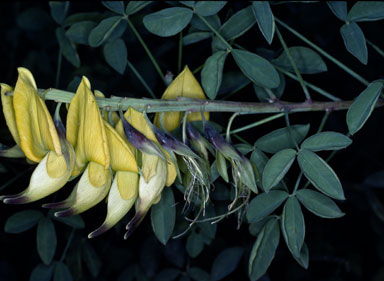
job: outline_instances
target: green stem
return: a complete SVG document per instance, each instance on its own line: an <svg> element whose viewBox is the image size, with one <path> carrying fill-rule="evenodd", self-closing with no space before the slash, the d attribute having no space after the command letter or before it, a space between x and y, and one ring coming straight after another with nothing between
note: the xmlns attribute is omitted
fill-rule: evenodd
<svg viewBox="0 0 384 281"><path fill-rule="evenodd" d="M56 72L55 87L58 88L59 86L60 77L61 73L62 57L62 53L61 48L60 48L58 56L57 68Z"/></svg>
<svg viewBox="0 0 384 281"><path fill-rule="evenodd" d="M134 66L128 59L127 62L127 63L129 67L131 70L139 80L151 96L152 98L156 99L156 96L152 90L146 82L141 75Z"/></svg>
<svg viewBox="0 0 384 281"><path fill-rule="evenodd" d="M207 27L211 29L211 31L213 31L218 38L225 44L229 51L231 51L233 49L232 47L222 36L207 20L203 17L197 14L196 14L207 26Z"/></svg>
<svg viewBox="0 0 384 281"><path fill-rule="evenodd" d="M289 136L292 142L295 146L297 151L299 151L300 150L298 145L296 141L293 137L290 124L289 117L288 109L286 108L284 113L285 115L286 126L287 126Z"/></svg>
<svg viewBox="0 0 384 281"><path fill-rule="evenodd" d="M240 128L234 130L229 132L231 134L237 133L253 128L269 122L284 116L284 113L280 113L276 114L258 121Z"/></svg>
<svg viewBox="0 0 384 281"><path fill-rule="evenodd" d="M247 86L252 82L248 81L244 83L236 88L231 92L222 98L224 100L232 96Z"/></svg>
<svg viewBox="0 0 384 281"><path fill-rule="evenodd" d="M153 56L151 52L144 41L139 33L129 18L127 17L126 19L130 27L141 44L151 61L158 73L164 83L165 84L166 84L165 77L160 68L156 60Z"/></svg>
<svg viewBox="0 0 384 281"><path fill-rule="evenodd" d="M67 242L65 246L64 250L59 261L62 262L64 259L71 243L73 239L75 232L75 230L77 229L73 228L67 240Z"/></svg>
<svg viewBox="0 0 384 281"><path fill-rule="evenodd" d="M126 110L130 107L141 112L147 107L147 113L162 112L176 112L180 111L201 112L202 108L207 112L238 112L242 114L277 113L281 113L285 108L289 108L291 112L306 112L331 110L343 110L348 109L353 102L352 100L348 101L306 102L299 103L279 101L271 103L239 102L216 100L205 100L179 97L178 99L172 100L151 99L131 98L114 96L110 98L96 98L99 107L108 111ZM45 100L52 100L56 102L70 103L75 94L71 92L51 88L46 90L39 90L39 96L44 95ZM384 106L384 100L378 100L375 107L380 107ZM13 95L13 91L6 94Z"/></svg>
<svg viewBox="0 0 384 281"><path fill-rule="evenodd" d="M229 143L230 141L230 130L233 122L235 118L236 117L240 114L236 112L236 113L233 114L230 118L228 122L227 128L226 131L226 139Z"/></svg>
<svg viewBox="0 0 384 281"><path fill-rule="evenodd" d="M305 84L300 72L294 60L291 55L287 45L286 44L278 28L276 26L276 33L278 36L281 43L290 62L295 72L298 79L303 90L307 100L311 100L311 98L308 90L306 84Z"/></svg>
<svg viewBox="0 0 384 281"><path fill-rule="evenodd" d="M304 80L303 80L306 85L307 86L321 95L330 99L331 100L336 101L340 101L341 99L316 86ZM297 81L298 81L298 78L296 76L282 68L276 65L273 66L278 70L278 71L291 78Z"/></svg>
<svg viewBox="0 0 384 281"><path fill-rule="evenodd" d="M368 45L369 45L378 53L382 56L384 57L384 51L382 50L376 45L369 40L367 40Z"/></svg>
<svg viewBox="0 0 384 281"><path fill-rule="evenodd" d="M323 56L327 58L346 72L359 81L363 84L367 86L369 83L368 81L341 62L322 49L292 28L287 25L276 17L274 17L276 21L277 22L282 26L306 43L323 55Z"/></svg>
<svg viewBox="0 0 384 281"><path fill-rule="evenodd" d="M233 136L241 142L245 144L251 145L252 146L250 143L236 134L233 134Z"/></svg>
<svg viewBox="0 0 384 281"><path fill-rule="evenodd" d="M201 70L204 66L204 64L201 65L191 72L194 74L195 74Z"/></svg>
<svg viewBox="0 0 384 281"><path fill-rule="evenodd" d="M297 190L299 186L299 184L303 175L303 171L302 173L301 171L296 181L293 192L292 191L292 195L295 195Z"/></svg>
<svg viewBox="0 0 384 281"><path fill-rule="evenodd" d="M317 133L321 132L322 131L331 112L332 111L326 111L319 126Z"/></svg>
<svg viewBox="0 0 384 281"><path fill-rule="evenodd" d="M178 73L182 72L181 71L182 63L182 58L183 42L183 35L181 30L179 37L179 41L178 58Z"/></svg>

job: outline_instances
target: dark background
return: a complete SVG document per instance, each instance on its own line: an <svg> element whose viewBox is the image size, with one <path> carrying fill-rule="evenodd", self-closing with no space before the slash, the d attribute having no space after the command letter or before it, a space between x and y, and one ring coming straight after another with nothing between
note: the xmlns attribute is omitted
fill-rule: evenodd
<svg viewBox="0 0 384 281"><path fill-rule="evenodd" d="M330 163L342 182L347 200L338 204L346 216L335 220L320 219L305 210L306 238L310 253L309 269L303 270L291 256L282 238L275 258L263 280L384 280L384 224L383 189L373 188L363 183L370 175L384 170L384 111L380 107L373 114L362 130L352 137L354 143L346 149L337 153ZM68 254L71 258L66 259L74 278L85 280L116 280L125 271L138 270L150 280L164 268L179 268L182 272L193 266L197 266L209 272L214 259L223 248L239 246L245 247L246 252L236 271L224 280L246 280L249 252L255 239L248 232L248 227L245 222L238 231L235 216L218 223L215 241L195 259L189 258L185 250L186 237L170 241L164 248L152 234L150 219L146 218L137 231L126 242L122 239L124 226L128 219L100 237L90 241L100 263L99 277L92 277L88 267L76 258L76 251L87 238L87 234L98 226L104 219L105 206L98 206L82 215L86 223L85 230L77 230ZM12 85L17 81L17 66L24 66L31 70L39 88L54 87L59 47L55 35L56 24L50 16L48 3L0 3L0 81ZM272 6L273 14L370 81L383 78L384 58L368 47L368 65L363 65L346 50L339 31L342 24L331 12L326 3L288 3ZM77 49L81 60L81 66L76 69L64 58L58 88L65 90L74 78L84 75L89 78L94 89L99 89L108 96L112 94L121 96L150 97L128 68L122 76L106 64L102 54L102 49L79 45ZM40 261L36 248L36 227L22 234L10 234L0 231L0 280L28 280L30 273ZM148 7L131 18L157 60L163 72L170 71L177 75L177 56L178 36L162 38L149 33L142 24L142 16L169 6L167 3L158 3ZM353 100L365 87L331 62L325 59L329 72L313 75L305 75L304 79L345 100ZM128 27L123 37L127 45L129 60L134 64L159 98L165 88L141 46ZM22 159L0 159L6 171L0 174L0 186L23 172L28 171L0 193L5 194L17 193L26 187L32 170ZM206 58L211 55L211 39L187 46L183 50L183 65L188 65L192 71L205 62ZM271 47L267 44L255 24L250 31L235 41L253 52L259 47L273 50L276 55L283 50L276 36ZM383 21L359 23L367 39L384 48ZM6 219L15 212L26 209L44 210L40 208L41 204L52 201L53 196L25 206L1 205L0 230L4 226ZM298 113L291 116L291 124L311 124L310 134L315 133L324 113ZM285 126L284 119L238 134L251 143L261 136L275 129ZM24 11L32 7L40 9L43 15L36 19L37 26L33 31L18 24L18 16ZM287 78L287 84L282 100L293 101L304 101L304 96L298 82ZM345 112L333 112L324 129L347 133ZM58 244L55 258L59 259L68 238L70 230L67 226L55 222ZM71 3L69 14L91 11L106 12L106 8L100 3ZM250 84L229 100L248 101L258 101ZM229 14L247 6L248 2L231 2L219 14L223 23ZM2 115L0 121L0 143L11 145L12 140ZM277 24L289 47L306 45L281 27ZM260 119L265 116L237 117L234 126L238 127ZM210 114L213 121L225 126L230 114ZM224 72L237 69L231 57L226 60ZM63 199L73 186L70 182L57 196ZM175 191L179 215L182 205L182 195ZM384 175L376 181L378 186L384 187ZM311 92L314 100L325 100L321 96ZM181 226L182 216L177 216ZM200 80L200 72L195 77Z"/></svg>

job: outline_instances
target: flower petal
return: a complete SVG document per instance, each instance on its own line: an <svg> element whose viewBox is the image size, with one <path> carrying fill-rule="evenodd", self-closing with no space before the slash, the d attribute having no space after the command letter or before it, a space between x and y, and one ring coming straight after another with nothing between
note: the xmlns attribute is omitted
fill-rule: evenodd
<svg viewBox="0 0 384 281"><path fill-rule="evenodd" d="M101 164L106 170L110 164L110 156L104 124L96 101L91 91L89 80L84 76L71 103L68 111L67 120L67 140L74 146L76 154L76 162L77 166L73 175L76 176L83 171L87 162L91 161Z"/></svg>
<svg viewBox="0 0 384 281"><path fill-rule="evenodd" d="M144 178L145 177L140 177L139 182L139 194L138 203L135 216L132 219L126 226L127 232L124 237L125 240L140 223L144 218L146 214L150 208L158 198L161 194L166 182L167 167L165 161L159 160L156 170L155 174L147 183Z"/></svg>
<svg viewBox="0 0 384 281"><path fill-rule="evenodd" d="M16 195L6 195L1 197L4 203L11 204L17 204L33 202L45 197L57 191L65 185L72 173L75 158L73 148L71 148L69 143L67 143L70 157L69 166L67 166L67 162L64 155L59 155L54 151L50 151L40 162L32 174L28 188Z"/></svg>
<svg viewBox="0 0 384 281"><path fill-rule="evenodd" d="M91 208L97 204L106 197L110 188L112 178L110 170L106 169L101 165L95 162L90 162L87 167L80 179L77 186L75 200L69 209L68 209L54 213L56 217L60 217L78 214L83 212Z"/></svg>
<svg viewBox="0 0 384 281"><path fill-rule="evenodd" d="M51 116L43 100L38 95L35 81L30 71L25 68L19 67L18 70L19 74L14 93L13 101L15 113L17 129L20 137L20 145L26 156L26 157L35 162L40 162L48 151L55 151L59 157L62 153L59 138Z"/></svg>
<svg viewBox="0 0 384 281"><path fill-rule="evenodd" d="M6 84L1 83L1 98L4 116L5 116L6 123L16 143L16 144L20 146L20 139L19 134L17 130L16 120L14 108L13 103L13 96L9 95L6 95L6 93L13 91L12 87Z"/></svg>
<svg viewBox="0 0 384 281"><path fill-rule="evenodd" d="M200 99L207 99L200 85L192 73L187 66L186 66L182 72L176 77L168 87L164 93L161 99L176 99L179 97L193 98ZM168 131L172 131L178 127L179 127L181 119L181 112L168 112L164 114L164 126ZM202 120L200 112L195 112L188 115L188 121L195 121ZM155 114L154 124L158 127L160 127L160 112ZM204 113L206 120L209 120L209 112Z"/></svg>
<svg viewBox="0 0 384 281"><path fill-rule="evenodd" d="M111 228L123 218L127 214L134 204L137 198L138 194L138 183L139 179L137 173L129 172L120 172L119 170L116 174L109 193L108 195L108 199L107 216L103 224L97 229L89 234L87 238L93 238L103 233Z"/></svg>

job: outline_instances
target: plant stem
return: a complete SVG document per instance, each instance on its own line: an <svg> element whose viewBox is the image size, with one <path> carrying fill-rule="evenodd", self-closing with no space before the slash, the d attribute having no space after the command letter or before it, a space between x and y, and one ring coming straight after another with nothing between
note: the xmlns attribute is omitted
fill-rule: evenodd
<svg viewBox="0 0 384 281"><path fill-rule="evenodd" d="M139 33L129 18L127 17L126 19L128 23L128 24L143 47L144 49L151 61L158 73L164 83L165 84L166 84L165 77L160 68L156 60L153 56L151 52L144 41Z"/></svg>
<svg viewBox="0 0 384 281"><path fill-rule="evenodd" d="M182 63L182 58L183 42L183 37L182 30L179 34L179 44L178 48L179 46L178 53L178 73L182 72L181 71Z"/></svg>
<svg viewBox="0 0 384 281"><path fill-rule="evenodd" d="M61 47L59 50L57 66L56 75L55 83L55 87L58 88L59 86L60 77L61 73L62 57L62 52Z"/></svg>
<svg viewBox="0 0 384 281"><path fill-rule="evenodd" d="M338 98L324 90L304 80L303 80L306 85L307 86L321 95L330 99L331 100L336 101L340 101L342 100ZM296 76L282 68L276 65L273 66L278 70L278 71L291 78L297 81L298 81L298 78Z"/></svg>
<svg viewBox="0 0 384 281"><path fill-rule="evenodd" d="M110 98L96 98L99 107L108 111L118 111L119 109L126 110L130 107L142 112L147 108L147 113L162 112L175 112L180 111L201 112L203 108L207 112L238 112L242 114L275 113L281 113L287 106L291 112L306 112L332 110L344 110L349 108L353 101L337 101L317 102L319 101L297 103L291 102L278 101L271 103L241 102L214 100L205 100L179 97L178 99L172 100L148 99L120 97L114 96ZM44 95L44 100L52 100L56 102L70 103L75 94L71 92L51 88L46 90L39 90L39 95ZM375 107L380 107L384 106L384 100L378 100ZM13 91L6 94L13 95Z"/></svg>
<svg viewBox="0 0 384 281"><path fill-rule="evenodd" d="M194 74L195 74L201 70L204 66L204 64L201 65L191 72Z"/></svg>
<svg viewBox="0 0 384 281"><path fill-rule="evenodd" d="M286 125L287 126L288 134L292 142L295 146L296 150L299 151L300 149L296 141L293 137L292 133L289 119L289 115L288 108L286 108L284 113L285 117Z"/></svg>
<svg viewBox="0 0 384 281"><path fill-rule="evenodd" d="M128 59L127 62L127 63L129 67L131 70L139 80L151 96L152 98L156 99L156 96L152 90L146 82L141 75L134 66Z"/></svg>
<svg viewBox="0 0 384 281"><path fill-rule="evenodd" d="M276 17L275 18L276 22L277 22L282 26L306 43L312 47L324 56L330 60L345 71L346 72L359 81L363 84L367 86L369 83L368 81L341 62L322 49L292 28L280 20Z"/></svg>
<svg viewBox="0 0 384 281"><path fill-rule="evenodd" d="M71 243L73 239L74 235L76 229L74 228L73 228L69 236L66 244L60 259L59 261L62 262L64 259Z"/></svg>
<svg viewBox="0 0 384 281"><path fill-rule="evenodd" d="M295 195L297 190L299 186L299 184L303 175L303 171L302 173L301 171L296 181L293 192L292 191L292 195Z"/></svg>
<svg viewBox="0 0 384 281"><path fill-rule="evenodd" d="M321 132L322 131L331 112L330 111L326 111L319 126L317 133Z"/></svg>
<svg viewBox="0 0 384 281"><path fill-rule="evenodd" d="M307 100L311 100L311 98L309 92L305 83L304 82L300 72L294 60L291 55L287 45L286 44L278 28L276 26L276 32L289 60L295 72L298 79L303 90Z"/></svg>
<svg viewBox="0 0 384 281"><path fill-rule="evenodd" d="M203 17L197 14L197 15L207 26L207 27L211 29L211 31L213 31L218 38L226 45L229 51L231 51L233 49L232 47L222 36L207 20Z"/></svg>
<svg viewBox="0 0 384 281"><path fill-rule="evenodd" d="M231 135L230 131L232 124L235 118L236 117L240 114L236 112L230 117L230 118L228 122L227 128L226 131L226 139L229 143L230 141L230 133Z"/></svg>
<svg viewBox="0 0 384 281"><path fill-rule="evenodd" d="M384 57L384 51L382 50L376 45L369 40L367 40L368 45L369 45L378 53L382 56Z"/></svg>
<svg viewBox="0 0 384 281"><path fill-rule="evenodd" d="M252 82L250 81L248 81L244 83L236 88L231 92L227 94L227 95L222 98L224 100L232 96L237 93L237 92L241 90L247 86Z"/></svg>
<svg viewBox="0 0 384 281"><path fill-rule="evenodd" d="M228 133L232 134L237 133L253 128L269 122L284 116L284 113L280 113L276 114L258 121L240 128L233 130Z"/></svg>

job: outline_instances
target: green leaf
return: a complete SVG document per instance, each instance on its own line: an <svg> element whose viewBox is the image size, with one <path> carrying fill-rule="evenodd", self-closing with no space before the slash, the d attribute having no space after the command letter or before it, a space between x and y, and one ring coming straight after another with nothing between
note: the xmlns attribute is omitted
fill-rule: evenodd
<svg viewBox="0 0 384 281"><path fill-rule="evenodd" d="M188 236L186 244L186 249L190 257L195 258L201 253L204 247L204 243L202 238L201 235L194 232L193 232Z"/></svg>
<svg viewBox="0 0 384 281"><path fill-rule="evenodd" d="M129 1L126 8L126 11L125 11L128 16L138 12L143 9L150 4L154 2L152 1Z"/></svg>
<svg viewBox="0 0 384 281"><path fill-rule="evenodd" d="M65 32L63 28L60 27L56 29L56 36L61 50L63 55L71 64L77 68L80 67L80 59L76 49L73 43L66 37Z"/></svg>
<svg viewBox="0 0 384 281"><path fill-rule="evenodd" d="M212 47L212 53L215 53L221 51L227 51L227 47L220 38L218 38L215 34L212 38L211 49Z"/></svg>
<svg viewBox="0 0 384 281"><path fill-rule="evenodd" d="M263 58L253 53L246 51L237 49L233 49L231 53L234 58L236 63L244 74L246 76L254 83L261 86L268 88L275 88L279 86L280 81L279 76L275 68L270 62Z"/></svg>
<svg viewBox="0 0 384 281"><path fill-rule="evenodd" d="M70 272L67 266L67 265L60 261L55 264L54 278L53 281L71 281L73 280Z"/></svg>
<svg viewBox="0 0 384 281"><path fill-rule="evenodd" d="M96 278L99 274L101 270L102 263L96 252L90 242L86 241L87 242L82 243L82 256L85 263L86 264L88 269L92 276L92 277Z"/></svg>
<svg viewBox="0 0 384 281"><path fill-rule="evenodd" d="M258 236L258 235L262 230L266 224L271 218L272 217L268 216L260 220L249 224L249 225L248 229L250 234L254 236Z"/></svg>
<svg viewBox="0 0 384 281"><path fill-rule="evenodd" d="M303 74L314 74L327 71L327 67L325 63L321 57L313 50L309 48L301 46L296 46L288 48L289 52L296 64L299 70ZM291 72L294 72L294 70L286 52L284 51L278 58L273 61L275 64L284 68Z"/></svg>
<svg viewBox="0 0 384 281"><path fill-rule="evenodd" d="M345 199L343 190L340 182L337 176L330 166L326 162L313 152L303 149L299 153L297 158L300 167L302 171L307 178L318 190L327 195L335 199L339 200L343 200Z"/></svg>
<svg viewBox="0 0 384 281"><path fill-rule="evenodd" d="M189 277L193 280L198 281L209 281L211 280L210 276L206 271L196 267L191 267L188 271L187 273Z"/></svg>
<svg viewBox="0 0 384 281"><path fill-rule="evenodd" d="M299 202L295 197L289 197L284 206L284 207L281 219L281 226L283 235L287 245L290 251L294 257L300 257L300 252L303 245L305 234L305 226L304 219Z"/></svg>
<svg viewBox="0 0 384 281"><path fill-rule="evenodd" d="M228 2L226 1L197 1L195 5L195 11L198 15L203 16L211 16L218 13L225 5Z"/></svg>
<svg viewBox="0 0 384 281"><path fill-rule="evenodd" d="M339 150L345 148L351 144L352 140L348 137L340 133L330 131L328 132L320 132L305 139L303 143L301 144L301 148L306 149L313 151L332 150Z"/></svg>
<svg viewBox="0 0 384 281"><path fill-rule="evenodd" d="M69 7L70 2L68 1L51 1L49 2L51 17L55 20L57 24L61 25L63 22L67 14Z"/></svg>
<svg viewBox="0 0 384 281"><path fill-rule="evenodd" d="M196 15L193 15L192 19L190 23L192 27L198 30L202 31L206 31L212 33L211 29ZM217 30L220 28L221 24L221 22L219 16L216 14L211 16L205 17L204 18L213 28Z"/></svg>
<svg viewBox="0 0 384 281"><path fill-rule="evenodd" d="M365 37L360 27L356 23L352 22L346 22L340 29L340 30L346 49L362 63L366 66L368 59L368 54Z"/></svg>
<svg viewBox="0 0 384 281"><path fill-rule="evenodd" d="M86 226L85 225L84 221L80 215L73 215L75 216L61 217L52 217L56 220L67 225L72 227L76 229L82 229Z"/></svg>
<svg viewBox="0 0 384 281"><path fill-rule="evenodd" d="M211 272L211 279L212 281L216 281L220 280L224 278L233 272L237 267L244 253L244 249L240 247L235 247L231 248L228 248L224 250L217 256L213 262Z"/></svg>
<svg viewBox="0 0 384 281"><path fill-rule="evenodd" d="M263 174L262 179L264 190L268 193L272 187L276 186L283 178L293 163L295 159L296 155L296 150L288 148L290 149L285 149L280 151L273 155L266 165Z"/></svg>
<svg viewBox="0 0 384 281"><path fill-rule="evenodd" d="M308 189L302 189L296 192L296 196L305 207L310 211L316 215L323 218L338 218L344 216L344 214L339 208L333 200L322 194L316 191Z"/></svg>
<svg viewBox="0 0 384 281"><path fill-rule="evenodd" d="M304 242L300 252L300 256L298 257L294 257L297 262L305 269L309 268L308 267L309 259L309 250L307 244Z"/></svg>
<svg viewBox="0 0 384 281"><path fill-rule="evenodd" d="M268 1L253 1L252 3L252 7L253 13L257 21L260 30L265 38L269 44L271 44L273 39L275 28L275 24L274 17L273 15Z"/></svg>
<svg viewBox="0 0 384 281"><path fill-rule="evenodd" d="M251 251L249 262L249 276L251 281L256 281L265 274L273 259L275 255L275 252L278 246L280 238L280 234L279 225L276 218L269 221L263 228L257 238L255 242Z"/></svg>
<svg viewBox="0 0 384 281"><path fill-rule="evenodd" d="M25 211L21 211L14 214L8 218L5 224L4 231L7 233L21 233L27 230L28 230L37 224L42 217L43 215L40 211L32 210L23 210Z"/></svg>
<svg viewBox="0 0 384 281"><path fill-rule="evenodd" d="M240 175L242 183L250 189L255 193L258 193L255 177L254 170L251 163L248 159L244 157L241 161L238 162L238 166L240 171Z"/></svg>
<svg viewBox="0 0 384 281"><path fill-rule="evenodd" d="M246 216L249 223L256 222L261 220L271 214L275 210L287 199L289 195L287 192L278 190L272 190L267 193L262 193L254 198L252 200L248 206Z"/></svg>
<svg viewBox="0 0 384 281"><path fill-rule="evenodd" d="M100 22L103 18L103 14L96 12L88 12L86 13L76 13L69 16L65 19L63 26L65 27L70 26L76 23L84 21Z"/></svg>
<svg viewBox="0 0 384 281"><path fill-rule="evenodd" d="M347 21L347 5L346 1L327 1L328 6L336 17L343 21Z"/></svg>
<svg viewBox="0 0 384 281"><path fill-rule="evenodd" d="M187 34L187 35L183 37L183 45L187 46L188 45L199 42L206 39L211 38L212 34L209 32L192 32L194 33Z"/></svg>
<svg viewBox="0 0 384 281"><path fill-rule="evenodd" d="M229 181L227 170L226 160L222 153L221 153L218 151L217 150L216 157L216 161L217 169L221 177L228 183Z"/></svg>
<svg viewBox="0 0 384 281"><path fill-rule="evenodd" d="M373 21L380 20L384 18L384 2L380 1L357 1L353 7L350 10L348 14L348 20L353 21Z"/></svg>
<svg viewBox="0 0 384 281"><path fill-rule="evenodd" d="M358 96L348 110L346 119L349 131L352 135L359 131L368 119L370 116L374 108L380 94L383 84L380 82L374 82L369 84L367 88Z"/></svg>
<svg viewBox="0 0 384 281"><path fill-rule="evenodd" d="M220 51L215 53L207 59L202 70L201 75L201 82L204 90L207 95L210 99L215 99L221 84L223 72L224 64L227 54L225 51Z"/></svg>
<svg viewBox="0 0 384 281"><path fill-rule="evenodd" d="M53 271L53 265L50 265L48 266L44 264L38 264L33 270L30 276L29 281L50 281L52 277Z"/></svg>
<svg viewBox="0 0 384 281"><path fill-rule="evenodd" d="M146 15L143 19L144 26L152 33L159 36L163 37L167 37L172 36L178 33L184 29L188 25L192 18L193 14L192 10L188 8L178 7L173 7L171 8L167 8L151 14Z"/></svg>
<svg viewBox="0 0 384 281"><path fill-rule="evenodd" d="M275 130L268 134L261 137L255 142L255 146L261 150L265 152L271 153L275 153L283 149L290 148L294 148L295 146L290 137L287 127ZM305 125L294 125L290 126L290 130L293 138L298 144L304 139L307 134L309 130L310 126L309 124Z"/></svg>
<svg viewBox="0 0 384 281"><path fill-rule="evenodd" d="M256 20L253 14L252 10L252 6L249 6L245 8L240 10L233 15L223 24L219 30L219 33L227 40L232 40L239 37L245 33L247 31L255 24Z"/></svg>
<svg viewBox="0 0 384 281"><path fill-rule="evenodd" d="M118 13L116 14L124 15L124 5L123 1L101 1L102 4L107 8L113 12Z"/></svg>
<svg viewBox="0 0 384 281"><path fill-rule="evenodd" d="M79 44L88 45L88 39L90 32L94 29L97 24L95 22L91 21L82 21L80 22L74 23L65 33L66 36L73 42Z"/></svg>
<svg viewBox="0 0 384 281"><path fill-rule="evenodd" d="M237 71L235 72L227 72L223 74L223 77L221 86L218 95L223 95L229 93L233 91L236 91L243 88L251 83L248 78L243 75L241 71Z"/></svg>
<svg viewBox="0 0 384 281"><path fill-rule="evenodd" d="M91 47L97 47L104 43L119 24L121 22L122 18L121 16L114 16L103 20L93 29L89 35L88 42Z"/></svg>
<svg viewBox="0 0 384 281"><path fill-rule="evenodd" d="M245 155L254 150L254 147L252 145L243 143L238 143L240 144L235 144L234 146L241 154Z"/></svg>
<svg viewBox="0 0 384 281"><path fill-rule="evenodd" d="M188 7L193 8L195 7L195 2L197 1L180 1L178 2Z"/></svg>
<svg viewBox="0 0 384 281"><path fill-rule="evenodd" d="M127 64L127 49L125 44L123 40L121 39L117 39L117 40L109 42L104 46L104 56L107 63L116 71L120 74L123 75Z"/></svg>
<svg viewBox="0 0 384 281"><path fill-rule="evenodd" d="M172 234L175 225L176 213L174 196L171 188L167 188L162 191L161 199L158 204L152 206L151 211L151 220L152 228L156 236L161 243L165 245Z"/></svg>
<svg viewBox="0 0 384 281"><path fill-rule="evenodd" d="M280 72L279 73L280 83L278 87L276 88L270 89L263 87L261 87L255 84L253 84L254 90L258 98L261 102L267 102L270 100L270 96L267 91L271 91L274 96L279 99L280 99L285 89L286 82L285 79L284 75Z"/></svg>
<svg viewBox="0 0 384 281"><path fill-rule="evenodd" d="M56 234L53 222L48 218L42 217L38 223L37 232L37 249L40 256L42 260L46 265L50 264L54 256L56 249L57 241Z"/></svg>
<svg viewBox="0 0 384 281"><path fill-rule="evenodd" d="M255 148L251 155L250 159L251 161L256 167L261 176L264 170L265 166L269 159L260 149L256 148Z"/></svg>

